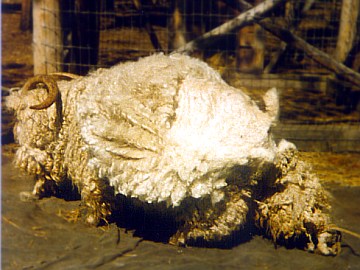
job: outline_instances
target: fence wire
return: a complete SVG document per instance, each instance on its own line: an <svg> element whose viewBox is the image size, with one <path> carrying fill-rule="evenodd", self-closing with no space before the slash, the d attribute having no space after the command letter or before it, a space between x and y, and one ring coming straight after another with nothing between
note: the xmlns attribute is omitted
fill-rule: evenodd
<svg viewBox="0 0 360 270"><path fill-rule="evenodd" d="M127 0L79 1L61 0L60 12L63 41L62 70L80 74L85 74L94 68L109 67L117 63L136 59L159 52L170 53L186 43L227 22L247 10L250 5L256 6L264 1L218 0L202 0L198 1L180 0ZM219 71L232 86L242 87L261 105L261 96L267 88L274 87L279 88L281 103L280 123L285 124L318 125L344 123L351 124L355 130L354 141L358 143L356 136L360 134L359 128L360 116L360 86L343 79L343 74L336 74L310 57L302 50L284 42L255 23L251 23L239 29L208 39L201 48L193 51L191 55L202 59ZM332 58L336 58L339 42L339 35L343 5L341 0L303 0L299 1L289 0L282 3L264 16L267 23L273 23L290 31ZM360 20L355 18L351 25L355 25L355 38L351 41L352 45L345 58L339 60L354 71L360 72L360 34ZM54 46L45 40L44 47ZM44 13L50 10L44 9Z"/></svg>

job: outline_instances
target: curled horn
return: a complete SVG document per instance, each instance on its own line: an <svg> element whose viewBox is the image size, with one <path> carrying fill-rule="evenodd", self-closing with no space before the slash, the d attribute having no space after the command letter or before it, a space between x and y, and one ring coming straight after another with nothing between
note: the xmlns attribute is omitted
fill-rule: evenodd
<svg viewBox="0 0 360 270"><path fill-rule="evenodd" d="M70 79L70 80L79 78L82 77L76 74L65 72L52 72L54 73L50 73L50 75L58 78L58 79L62 78L63 79Z"/></svg>
<svg viewBox="0 0 360 270"><path fill-rule="evenodd" d="M37 85L37 84L42 83L44 84L47 90L48 94L45 100L39 104L31 106L29 107L32 109L36 110L40 110L45 109L49 107L58 99L59 95L59 90L57 84L55 80L52 76L46 75L36 75L28 80L23 87L23 93L27 93L30 89Z"/></svg>

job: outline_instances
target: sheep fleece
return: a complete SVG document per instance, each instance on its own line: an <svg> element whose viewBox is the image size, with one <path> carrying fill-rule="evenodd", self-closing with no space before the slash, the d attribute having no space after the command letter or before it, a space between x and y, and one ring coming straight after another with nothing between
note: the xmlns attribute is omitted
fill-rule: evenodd
<svg viewBox="0 0 360 270"><path fill-rule="evenodd" d="M280 216L269 211L272 202L281 204L282 196L288 197L304 182L313 184L308 188L304 187L304 195L298 190L295 204L309 204L308 218L314 225L315 234L322 234L329 221L327 215L321 212L328 208L325 194L314 175L300 176L309 170L304 164L297 165L296 149L294 145L284 140L277 145L269 135L269 129L278 115L278 100L276 89L270 89L264 96L265 109L261 110L244 92L226 84L217 73L203 62L184 55L176 54L169 56L158 54L132 62L120 64L108 69L100 69L86 76L70 81L58 81L61 94L61 106L54 104L47 109L38 111L29 109L28 105L39 103L46 94L46 89L37 89L22 95L21 91L14 91L7 101L7 106L14 109L17 117L14 133L19 146L16 156L16 164L30 173L36 175L37 182L33 191L34 195L42 195L46 181L52 181L59 185L67 178L79 189L84 203L89 207L88 222L95 223L111 214L113 193L123 195L148 205L157 205L169 209L177 209L178 218L185 224L171 240L175 243L185 243L190 239L220 240L241 228L247 221L250 211L257 204L261 204L252 216L257 220L260 228L264 227L275 240L282 236L307 235L311 239L308 229L301 225L305 218L299 220L299 227L293 220L292 211L282 216L281 224L288 221L292 224L285 228L273 228L271 220L278 221ZM282 192L259 192L265 187L290 187ZM311 208L318 208L315 219ZM108 186L115 190L109 195ZM329 253L329 248L325 247L323 253ZM319 199L307 200L313 196Z"/></svg>

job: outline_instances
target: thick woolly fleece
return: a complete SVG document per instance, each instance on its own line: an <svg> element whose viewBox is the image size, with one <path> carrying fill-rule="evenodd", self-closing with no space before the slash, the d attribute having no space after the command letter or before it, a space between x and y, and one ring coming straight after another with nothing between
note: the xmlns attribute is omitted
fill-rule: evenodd
<svg viewBox="0 0 360 270"><path fill-rule="evenodd" d="M276 119L278 112L278 98L276 89L269 90L264 97L265 111L260 110L254 102L239 89L231 87L222 80L219 74L203 62L184 55L176 54L169 56L158 54L137 61L117 65L109 69L100 69L88 75L69 82L57 82L61 93L61 102L41 111L30 110L29 105L38 104L46 93L45 88L26 93L14 91L7 101L7 106L14 109L17 119L14 133L20 147L16 155L16 163L28 172L36 175L38 182L33 193L38 194L43 191L43 182L50 180L59 183L69 178L80 190L83 200L92 210L87 221L95 223L111 213L111 201L105 191L108 184L114 188L115 193L138 199L147 204L165 202L168 207L181 208L184 201L189 199L209 202L201 204L204 209L195 206L192 213L184 215L186 232L180 229L172 241L181 244L191 239L219 240L239 229L246 223L249 211L255 201L270 205L257 213L261 226L271 219L267 226L272 228L276 219L270 213L272 203L281 203L281 193L276 193L269 197L257 190L276 183L278 177L290 177L288 173L282 172L281 166L296 163L296 159L287 157L287 152L295 153L295 146L285 141L277 145L269 135L269 129ZM299 201L312 209L318 206L316 198L311 201L298 191ZM271 235L276 239L287 232L283 225L279 230L270 228ZM293 169L296 180L304 172ZM313 177L309 184L318 186L318 180ZM264 170L271 164L276 169Z"/></svg>
<svg viewBox="0 0 360 270"><path fill-rule="evenodd" d="M269 140L268 130L277 113L277 98L275 89L270 90L265 101L272 111L263 112L246 96L240 91L227 85L214 70L198 60L180 55L167 56L157 55L136 62L118 66L87 78L85 82L86 87L80 96L76 122L81 122L81 134L85 144L84 150L93 154L89 160L89 165L101 179L106 177L119 193L138 198L149 203L154 202L166 201L169 205L178 206L186 196L197 198L210 195L215 203L222 199L222 189L226 184L226 171L237 164L244 164L251 158L273 159L277 147Z"/></svg>

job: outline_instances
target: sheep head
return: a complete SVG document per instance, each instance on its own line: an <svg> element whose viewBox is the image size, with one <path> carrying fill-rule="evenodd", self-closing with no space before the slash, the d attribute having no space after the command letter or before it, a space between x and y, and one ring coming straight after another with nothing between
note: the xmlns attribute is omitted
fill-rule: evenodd
<svg viewBox="0 0 360 270"><path fill-rule="evenodd" d="M60 73L56 73L48 75L37 75L29 79L20 90L16 89L12 89L11 95L7 97L5 106L13 111L17 120L14 129L14 138L21 146L17 154L23 157L16 160L22 160L21 164L16 164L29 173L38 174L43 170L45 160L48 159L48 154L50 146L57 138L61 128L62 118L62 109L61 94L57 85L56 78L63 77L75 78L75 75ZM35 155L39 158L34 159Z"/></svg>

